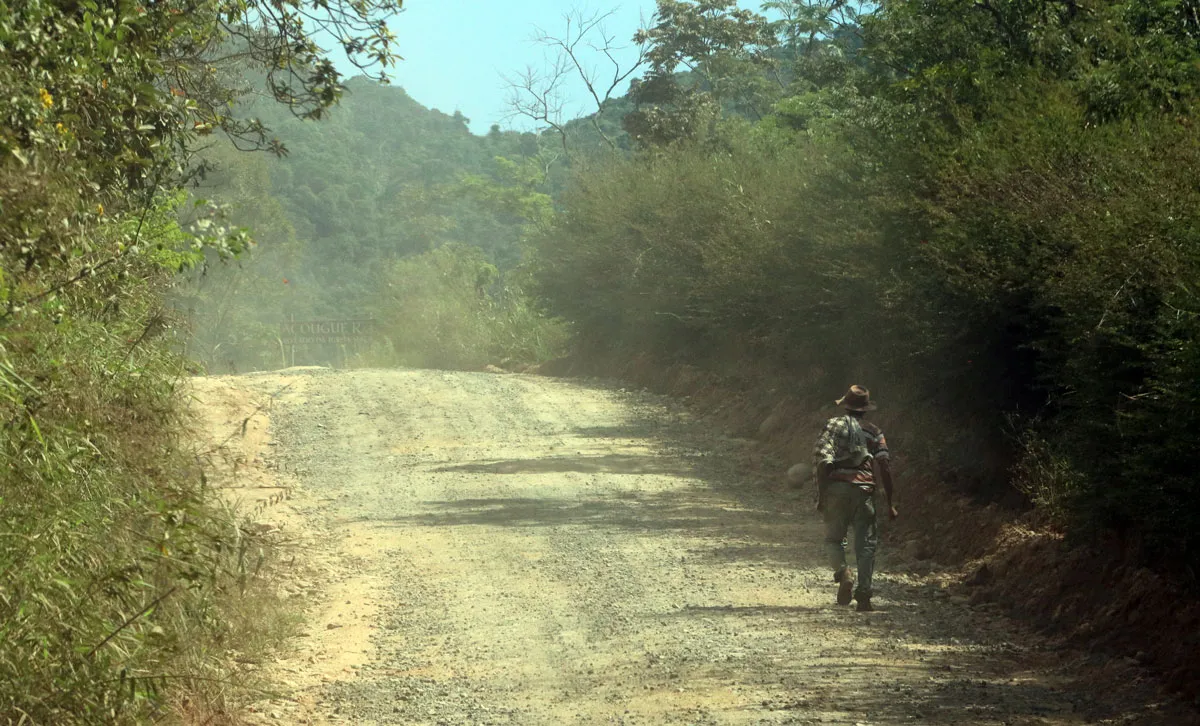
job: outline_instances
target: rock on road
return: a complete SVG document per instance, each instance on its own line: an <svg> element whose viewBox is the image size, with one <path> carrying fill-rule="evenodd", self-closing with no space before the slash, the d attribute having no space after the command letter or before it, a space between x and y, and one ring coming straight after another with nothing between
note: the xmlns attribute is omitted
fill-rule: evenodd
<svg viewBox="0 0 1200 726"><path fill-rule="evenodd" d="M1064 661L996 617L981 614L927 582L889 569L885 552L875 614L835 606L830 574L820 561L820 529L808 496L764 484L739 463L753 444L709 433L668 400L584 382L516 375L397 370L294 370L203 380L199 398L234 389L272 396L270 465L296 486L294 527L308 528L307 544L323 563L295 591L314 602L310 637L276 667L279 684L294 693L262 706L274 723L439 724L1065 724L1135 722L1088 694Z"/></svg>

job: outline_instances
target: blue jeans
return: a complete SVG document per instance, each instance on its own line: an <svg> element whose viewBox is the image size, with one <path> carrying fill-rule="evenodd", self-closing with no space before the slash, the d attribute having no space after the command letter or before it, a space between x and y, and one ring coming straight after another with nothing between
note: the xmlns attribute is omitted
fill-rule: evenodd
<svg viewBox="0 0 1200 726"><path fill-rule="evenodd" d="M856 485L845 482L834 481L826 485L824 504L825 535L824 542L830 566L836 571L846 566L846 538L848 530L853 526L858 575L858 580L854 596L858 600L871 598L875 554L878 543L878 531L873 495Z"/></svg>

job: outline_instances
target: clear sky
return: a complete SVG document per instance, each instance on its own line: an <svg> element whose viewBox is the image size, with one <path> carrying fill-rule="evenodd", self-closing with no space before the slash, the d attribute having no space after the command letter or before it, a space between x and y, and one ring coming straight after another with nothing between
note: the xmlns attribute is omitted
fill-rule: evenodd
<svg viewBox="0 0 1200 726"><path fill-rule="evenodd" d="M550 34L560 34L564 27L563 15L573 9L617 12L605 23L610 34L632 49L632 37L644 15L648 19L654 11L654 0L617 0L608 4L597 2L575 4L570 0L404 0L405 11L389 23L398 38L398 51L405 59L391 72L393 84L402 87L421 104L449 113L459 110L470 119L473 132L484 134L494 122L506 128L529 128L528 121L505 121L507 91L502 75L523 71L527 66L542 67L547 63L546 51L530 41L537 25ZM580 83L572 84L565 112L568 118L591 111Z"/></svg>

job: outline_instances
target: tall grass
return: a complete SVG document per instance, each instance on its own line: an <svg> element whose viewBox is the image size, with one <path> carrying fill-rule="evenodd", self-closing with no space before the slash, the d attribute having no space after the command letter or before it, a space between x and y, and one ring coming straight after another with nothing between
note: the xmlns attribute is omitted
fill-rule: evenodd
<svg viewBox="0 0 1200 726"><path fill-rule="evenodd" d="M265 648L263 619L248 620L237 611L253 601L256 613L267 612L260 566L270 551L239 528L235 514L215 503L185 432L180 403L183 361L169 350L170 321L158 302L166 274L160 265L147 258L109 275L98 275L9 317L0 337L0 641L0 723L71 724L122 724L179 716L181 703L191 712L229 713L240 687L228 666L227 651L236 643Z"/></svg>

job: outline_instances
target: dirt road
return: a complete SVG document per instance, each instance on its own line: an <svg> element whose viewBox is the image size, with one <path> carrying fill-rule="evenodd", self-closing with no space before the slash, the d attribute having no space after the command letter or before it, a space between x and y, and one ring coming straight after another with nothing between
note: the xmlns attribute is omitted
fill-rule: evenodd
<svg viewBox="0 0 1200 726"><path fill-rule="evenodd" d="M291 656L270 667L282 694L260 705L264 720L279 723L435 724L995 724L1172 723L1155 706L1081 684L1076 655L1045 652L1034 638L884 558L875 614L835 606L830 574L819 561L819 528L808 499L765 481L742 464L754 443L713 435L665 399L584 383L528 376L420 371L291 371L198 381L198 396L236 426L239 391L259 402L272 394L269 441L254 464L278 474L292 495L281 526L293 533L299 560L287 588L310 607L310 627Z"/></svg>

